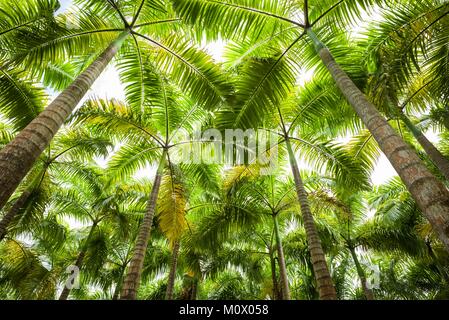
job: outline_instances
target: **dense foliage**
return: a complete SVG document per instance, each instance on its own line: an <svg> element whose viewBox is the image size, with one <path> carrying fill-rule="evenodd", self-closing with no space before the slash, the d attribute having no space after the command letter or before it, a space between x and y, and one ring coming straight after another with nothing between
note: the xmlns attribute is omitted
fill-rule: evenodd
<svg viewBox="0 0 449 320"><path fill-rule="evenodd" d="M239 299L371 299L449 299L449 0L75 0L62 12L58 0L0 0L0 299ZM115 92L102 96L87 93L106 68L117 72L125 97L119 100ZM253 131L242 139L219 141L216 137ZM399 175L390 176L385 173L387 159ZM223 44L224 48L220 58L209 53ZM257 141L256 152L248 141Z"/></svg>

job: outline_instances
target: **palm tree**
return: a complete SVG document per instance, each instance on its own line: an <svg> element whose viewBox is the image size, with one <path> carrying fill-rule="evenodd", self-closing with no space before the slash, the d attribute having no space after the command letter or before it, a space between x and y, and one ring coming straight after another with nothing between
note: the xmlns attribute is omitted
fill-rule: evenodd
<svg viewBox="0 0 449 320"><path fill-rule="evenodd" d="M2 48L0 55L0 110L12 123L17 130L21 130L43 110L44 104L46 99L46 95L42 86L26 68L9 63L13 52L15 36L18 29L35 30L50 27L56 23L52 13L57 9L58 2L54 0L42 1L32 0L18 4L13 1L3 1L0 5L1 14L0 31L0 44Z"/></svg>
<svg viewBox="0 0 449 320"><path fill-rule="evenodd" d="M377 209L375 220L366 222L365 226L361 226L359 241L365 246L372 246L373 249L389 251L399 250L417 259L433 265L432 267L439 273L439 281L443 283L447 286L448 278L448 274L443 265L447 255L440 243L438 243L436 235L429 225L423 218L419 209L413 199L397 178L392 180L376 189L367 198L369 204ZM399 206L393 204L396 198L402 198L403 200ZM383 242L379 241L381 237L387 240ZM396 241L388 241L393 238ZM374 224L376 227L372 228Z"/></svg>
<svg viewBox="0 0 449 320"><path fill-rule="evenodd" d="M366 300L373 300L374 296L373 292L368 286L366 273L360 262L356 250L361 244L357 242L358 232L357 228L364 221L366 209L363 205L361 194L347 194L344 187L340 186L333 180L325 178L319 178L310 177L309 187L312 187L314 191L311 194L311 198L312 206L318 211L324 211L328 210L335 215L336 223L332 228L335 232L340 241L349 252L355 266Z"/></svg>
<svg viewBox="0 0 449 320"><path fill-rule="evenodd" d="M240 205L237 201L237 207L243 207L243 203L247 203L247 199L254 198L254 202L264 204L260 209L260 204L254 208L248 209L241 211L242 217L238 219L242 219L246 224L255 223L254 218L249 219L248 212L258 212L262 213L266 212L273 218L273 236L277 243L278 259L281 275L282 290L284 300L289 298L288 280L286 272L285 261L277 222L279 213L285 210L291 210L290 207L298 200L292 200L292 193L297 187L291 187L290 189L280 188L274 185L273 177L269 177L258 187L253 182L243 190L247 191L236 199L242 198ZM337 163L336 167L338 172L344 164L348 165L348 161L342 154L338 154L337 149L325 148L325 145L315 145L302 139L305 145L304 149L316 154L321 152L327 156L332 153L333 160ZM238 167L230 173L226 185L228 190L237 181L251 177L257 177L260 173L260 167L257 165L251 165L248 167ZM229 230L228 224L235 224L236 214L232 209L229 213L231 216L224 220L218 216L219 221L215 222L207 221L209 236L207 242L217 243L209 238L219 236L221 232L215 228L211 228L212 225L221 225L219 230ZM319 288L323 286L323 270L318 269L321 273L315 275ZM311 251L313 267L315 271L319 266L314 260L316 251ZM310 249L310 229L305 225L307 232ZM320 241L318 233L316 233L316 238L312 239L315 244ZM358 172L356 167L351 167L355 170L351 173L355 177ZM321 299L323 297L323 290L319 290ZM306 218L303 213L304 225L306 222ZM309 206L307 199L306 200L307 207ZM331 284L332 280L328 272ZM345 177L349 179L350 174ZM324 252L321 256L324 258ZM324 262L327 270L325 259Z"/></svg>
<svg viewBox="0 0 449 320"><path fill-rule="evenodd" d="M266 214L272 217L273 225L272 232L275 243L274 247L277 252L277 257L280 273L280 281L282 296L282 300L291 300L286 264L279 225L279 215L283 212L294 209L296 202L293 196L292 200L292 191L291 186L285 187L285 185L276 184L273 175L264 180L260 179L256 185L252 180L250 187L245 186L238 192L249 193L246 197L243 195L239 195L243 200L247 197L254 197L254 201L263 203L258 211L262 214ZM257 167L250 168L240 167L236 167L235 172L231 172L226 183L227 188L232 189L238 188L236 184L249 177L253 179L260 177ZM275 280L276 269L272 266L273 287L276 291L277 284ZM270 255L270 261L274 263L272 246L268 246ZM245 171L249 171L247 174Z"/></svg>
<svg viewBox="0 0 449 320"><path fill-rule="evenodd" d="M175 282L177 263L178 265L178 260L180 245L179 241L177 241L174 245L173 247L172 258L169 276L169 280L167 285L167 289L165 299L168 300L173 300L173 293Z"/></svg>
<svg viewBox="0 0 449 320"><path fill-rule="evenodd" d="M190 24L206 27L205 33L210 37L217 37L218 31L227 38L242 42L233 49L241 58L252 53L275 56L271 65L256 84L252 83L247 92L248 102L244 108L250 104L257 105L260 114L269 107L268 100L279 101L290 91L286 88L296 85L295 68L300 68L299 62L301 56L311 57L304 63L316 65L315 57L318 56L349 103L366 126L406 185L429 221L438 232L440 240L449 248L449 218L448 191L429 171L414 152L394 130L336 61L328 47L317 36L331 38L330 32L337 31L340 23L344 25L360 15L360 8L369 9L372 2L363 0L350 2L342 1L316 1L290 2L266 1L248 6L246 1L175 0L175 8ZM308 46L304 43L306 34L313 45L317 55L311 55L307 50ZM250 36L250 41L242 41L242 36ZM283 65L288 66L282 75L280 71ZM301 9L303 18L297 16ZM385 2L381 0L375 3L382 4ZM275 88L266 92L267 87ZM391 1L384 3L391 5ZM279 53L278 48L283 48Z"/></svg>
<svg viewBox="0 0 449 320"><path fill-rule="evenodd" d="M423 4L412 8L408 6L399 6L392 12L384 14L384 21L380 23L374 28L368 29L368 37L359 44L363 55L360 59L363 63L369 77L365 91L378 108L383 112L390 121L403 121L407 128L441 172L445 178L449 179L449 161L444 156L428 139L421 130L408 115L417 112L425 112L429 108L435 108L444 98L446 89L440 83L440 78L437 71L439 62L435 62L435 58L431 59L424 58L430 53L427 47L437 45L435 40L423 46L423 52L418 54L411 52L411 45L409 38L413 41L426 42L426 38L419 40L421 29L416 30L412 28L425 13L430 14L423 23L429 26L428 32L432 32L432 40L442 35L431 27L434 20L441 17L439 10L435 10L434 5ZM391 36L393 31L405 36L405 38ZM447 19L440 19L438 23L447 25ZM416 64L408 62L411 54Z"/></svg>
<svg viewBox="0 0 449 320"><path fill-rule="evenodd" d="M280 90L284 90L286 96L284 100L274 100L268 99L264 100L265 110L270 110L265 113L260 110L255 98L248 95L255 82L259 82L261 77L265 77L266 71L272 68L271 58L266 59L250 58L237 67L237 73L239 77L236 81L237 95L237 103L230 108L219 112L217 121L221 126L226 127L232 123L235 127L243 126L244 128L261 125L266 130L279 136L278 144L284 145L287 151L288 158L295 184L297 196L300 205L312 258L312 262L318 284L321 299L335 299L336 295L332 284L332 280L330 275L307 197L293 145L295 142L304 158L316 164L317 168L323 165L337 177L345 182L348 188L367 187L367 179L364 171L343 149L326 142L321 142L309 134L317 127L316 123L304 121L308 116L320 104L313 95L291 92L287 92L288 88L283 88L283 82L279 83ZM287 64L279 63L276 73L271 74L278 80L283 76L291 77ZM266 83L263 94L276 90ZM298 109L299 115L293 114L291 109Z"/></svg>
<svg viewBox="0 0 449 320"><path fill-rule="evenodd" d="M131 195L131 192L123 193L121 189L110 184L108 188L104 189L106 176L101 176L96 168L85 168L83 177L76 175L69 179L65 179L66 188L60 190L53 195L52 200L53 209L65 216L72 216L77 218L87 226L87 235L80 242L76 255L74 266L80 270L84 269L86 257L100 260L96 265L102 265L101 259L105 256L105 252L88 255L92 248L92 244L96 245L105 243L105 233L106 224L114 225L114 229L121 234L126 234L129 222L125 216L131 212L123 212L123 205L119 202L130 201L125 199ZM65 285L60 295L59 300L66 300L69 296L71 290L70 286Z"/></svg>
<svg viewBox="0 0 449 320"><path fill-rule="evenodd" d="M125 177L139 168L143 168L147 165L155 163L157 167L146 215L140 229L133 255L122 290L121 299L132 299L136 298L146 251L155 213L161 185L165 170L168 169L171 175L174 175L174 165L173 158L179 151L177 147L185 145L185 141L178 142L174 141L181 128L185 129L192 126L194 122L204 118L207 114L201 106L193 103L156 70L149 65L143 72L141 82L136 83L133 74L129 74L129 69L125 69L122 74L126 87L127 98L130 104L125 105L117 101L108 101L90 102L76 113L76 117L81 120L90 122L98 131L120 136L127 142L111 160L111 168L117 179ZM136 101L136 94L141 95L140 87L143 83L147 84L146 90L147 94ZM123 59L123 65L133 64L134 68L139 66L133 59ZM176 188L170 189L172 194L180 194ZM166 208L167 216L179 212L170 212L170 208ZM179 229L177 235L168 239L175 241L179 233ZM181 214L176 216L182 216L183 208L177 207ZM170 205L171 201L167 201L165 205ZM182 200L184 196L180 196L178 200ZM178 228L171 224L170 228ZM170 186L176 185L169 182ZM170 219L168 223L174 222Z"/></svg>
<svg viewBox="0 0 449 320"><path fill-rule="evenodd" d="M204 193L212 193L218 189L216 174L219 168L215 165L182 163L178 164L170 163L170 167L167 169L162 181L161 190L158 202L157 222L161 230L169 242L172 251L169 274L165 298L167 300L172 300L174 296L175 279L178 272L178 262L180 261L182 267L192 248L187 247L181 251L181 246L192 244L192 242L185 239L189 237L187 233L191 231L197 223L191 216L191 212L204 205Z"/></svg>
<svg viewBox="0 0 449 320"><path fill-rule="evenodd" d="M31 66L41 65L42 61L63 61L66 51L72 56L78 52L85 55L83 50L93 44L97 47L107 47L59 96L6 146L0 151L0 165L2 172L0 179L0 207L1 209L40 155L95 81L124 45L133 48L135 63L130 63L128 71L141 79L134 82L135 89L140 85L139 91L143 102L145 94L143 79L145 79L144 59L141 50L148 44L157 48L149 56L153 57L152 63L156 64L160 70L169 73L190 95L211 108L220 101L227 90L221 75L204 53L198 51L187 42L182 40L180 28L167 29L164 25L176 25L179 21L171 9L168 1L154 5L149 1L142 0L138 3L109 1L83 0L77 12L79 28L74 29L61 26L48 30L31 31L23 29L20 21L13 27L16 38L25 37L34 40L24 44L19 41L12 58L8 63ZM124 17L133 17L130 22ZM126 53L130 50L122 50ZM171 69L171 65L177 66Z"/></svg>
<svg viewBox="0 0 449 320"><path fill-rule="evenodd" d="M228 270L230 265L244 271L252 281L259 282L263 277L261 268L267 267L272 281L267 292L272 299L282 299L282 291L278 286L279 280L277 276L276 265L286 262L278 259L276 263L276 253L278 249L282 250L282 245L277 246L274 235L273 219L271 215L271 211L262 200L263 194L258 195L251 187L247 180L255 182L254 178L258 175L257 170L253 172L244 167L237 167L227 171L226 178L220 187L209 186L199 198L192 202L187 210L189 219L190 231L183 237L184 249L184 258L188 266L188 274L193 275L186 278L194 280L193 287L188 290L198 291L198 287L203 288L208 285L207 279L214 278L222 272ZM265 192L261 186L256 189ZM264 266L268 258L270 263ZM195 276L200 279L195 281ZM258 205L262 201L264 205Z"/></svg>
<svg viewBox="0 0 449 320"><path fill-rule="evenodd" d="M32 0L18 3L8 0L0 2L0 214L0 299L182 299L284 299L449 299L449 254L447 248L447 158L449 151L448 75L449 2L438 0L418 1L354 0L253 1L245 0L76 0L67 13L57 14L57 0ZM101 97L83 100L90 87L106 66L118 72L126 97L122 100ZM229 153L229 144L196 135L208 129L256 129L257 151L251 149L251 133ZM376 176L382 150L401 174L379 184ZM221 65L206 53L217 38L226 44ZM441 142L433 145L425 135L428 129L436 129ZM229 164L208 164L224 152L233 159ZM62 92L46 109L52 92ZM81 285L77 290L70 289L74 279ZM9 155L24 157L23 165ZM371 24L365 24L364 14L370 14ZM74 266L82 272L68 276ZM376 275L376 287L369 286ZM362 34L352 27L362 27Z"/></svg>
<svg viewBox="0 0 449 320"><path fill-rule="evenodd" d="M49 187L51 178L54 174L58 175L65 174L76 173L79 164L76 160L81 161L94 156L105 156L108 152L111 143L105 138L97 136L81 129L64 132L57 136L53 144L48 147L48 152L42 154L35 164L29 177L29 181L26 181L20 194L11 204L5 214L0 221L0 242L6 236L8 227L16 218L19 213L24 210L30 210L32 207L39 208L39 201L44 205L48 200L49 190L41 190ZM48 197L41 197L46 194ZM21 226L22 229L28 226Z"/></svg>
<svg viewBox="0 0 449 320"><path fill-rule="evenodd" d="M2 299L34 299L47 300L54 299L57 285L56 270L48 270L41 258L42 254L46 253L43 247L37 245L30 247L20 241L9 239L1 244L0 249L1 254L0 263L1 274L0 279L2 286L0 293ZM65 232L63 228L60 228L60 236L59 241L63 239ZM53 236L57 235L54 232Z"/></svg>

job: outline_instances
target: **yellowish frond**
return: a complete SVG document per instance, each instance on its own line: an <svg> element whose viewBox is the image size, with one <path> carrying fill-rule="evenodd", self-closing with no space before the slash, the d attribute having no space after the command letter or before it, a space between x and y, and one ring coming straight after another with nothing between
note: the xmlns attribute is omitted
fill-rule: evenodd
<svg viewBox="0 0 449 320"><path fill-rule="evenodd" d="M158 218L160 227L162 231L166 236L172 245L181 237L187 226L187 222L185 217L187 200L185 190L183 185L173 179L171 175L165 175L162 180L158 203Z"/></svg>

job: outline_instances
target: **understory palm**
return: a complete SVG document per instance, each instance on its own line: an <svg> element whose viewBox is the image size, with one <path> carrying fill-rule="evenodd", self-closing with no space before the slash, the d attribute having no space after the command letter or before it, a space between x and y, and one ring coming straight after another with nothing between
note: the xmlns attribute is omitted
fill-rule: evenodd
<svg viewBox="0 0 449 320"><path fill-rule="evenodd" d="M211 38L216 38L218 34L225 34L227 38L236 39L233 51L240 60L250 56L271 58L271 65L255 84L251 82L244 92L247 99L239 106L240 114L235 121L239 126L268 110L271 104L267 101L281 101L296 83L297 71L304 65L316 65L319 58L349 103L367 128L404 182L426 216L434 227L449 250L449 208L447 201L449 194L446 188L429 171L414 152L394 130L343 69L331 53L334 45L339 51L342 48L334 43L338 38L331 33L341 33L341 28L361 15L360 10L371 5L371 1L354 1L349 4L345 1L312 1L286 2L270 1L248 4L246 0L240 1L179 0L175 2L176 10L192 24L201 24L206 26L204 33ZM384 1L373 1L381 6ZM310 51L311 46L316 53ZM269 86L274 90L266 90ZM258 109L258 113L254 113L254 109ZM384 3L391 5L391 1Z"/></svg>

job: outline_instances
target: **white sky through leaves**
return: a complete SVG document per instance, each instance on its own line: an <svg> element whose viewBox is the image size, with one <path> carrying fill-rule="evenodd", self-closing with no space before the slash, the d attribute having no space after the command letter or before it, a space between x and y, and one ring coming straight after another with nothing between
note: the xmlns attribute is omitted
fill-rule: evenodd
<svg viewBox="0 0 449 320"><path fill-rule="evenodd" d="M80 104L89 99L94 97L102 99L109 99L113 98L121 100L125 100L125 94L116 69L111 65L103 73L95 83L89 92ZM378 161L371 178L374 185L379 185L384 183L396 175L395 171L384 154L382 154ZM225 47L225 43L221 41L218 41L205 45L204 48L217 62L222 62L222 55ZM74 0L59 0L61 5L60 9L57 12L57 14L63 13L69 8L73 1ZM303 84L312 77L313 73L306 70L304 71L303 79L299 79L299 83ZM154 170L148 168L137 173L137 176L152 176ZM437 134L431 132L428 134L428 138L432 141L437 141ZM350 31L354 34L358 34L361 29L360 24L358 27ZM53 98L58 94L50 90L48 91ZM101 159L99 165L103 165L106 163L106 159Z"/></svg>

